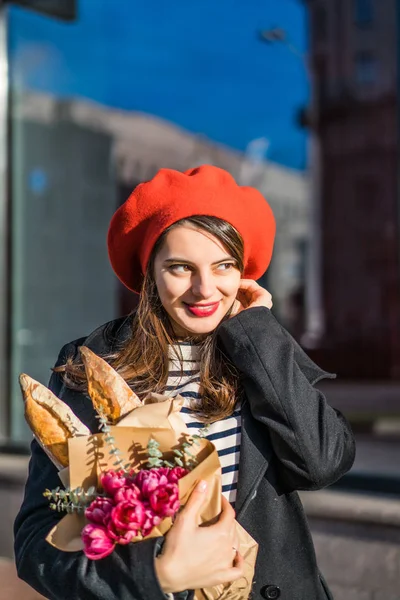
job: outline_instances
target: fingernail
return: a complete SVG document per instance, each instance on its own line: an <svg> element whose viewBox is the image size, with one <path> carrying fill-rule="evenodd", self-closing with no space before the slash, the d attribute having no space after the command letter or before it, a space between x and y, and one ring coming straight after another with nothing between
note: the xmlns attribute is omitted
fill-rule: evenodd
<svg viewBox="0 0 400 600"><path fill-rule="evenodd" d="M204 480L202 480L197 484L196 489L196 490L200 492L204 492L206 490L207 486L207 482Z"/></svg>

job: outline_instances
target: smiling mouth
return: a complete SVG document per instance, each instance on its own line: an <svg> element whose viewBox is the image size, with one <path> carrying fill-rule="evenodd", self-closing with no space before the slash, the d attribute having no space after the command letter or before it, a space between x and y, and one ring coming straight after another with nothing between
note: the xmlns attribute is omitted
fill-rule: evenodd
<svg viewBox="0 0 400 600"><path fill-rule="evenodd" d="M204 304L192 304L184 303L188 311L193 315L197 317L207 317L213 315L217 310L221 301L217 302L210 303Z"/></svg>

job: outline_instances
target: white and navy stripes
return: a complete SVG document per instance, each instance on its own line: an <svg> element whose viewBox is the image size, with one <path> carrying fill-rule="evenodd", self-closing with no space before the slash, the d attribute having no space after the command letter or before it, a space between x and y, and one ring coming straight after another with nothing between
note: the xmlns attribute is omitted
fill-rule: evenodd
<svg viewBox="0 0 400 600"><path fill-rule="evenodd" d="M181 410L181 415L191 433L198 434L205 426L207 431L204 436L214 444L218 453L222 469L222 493L234 507L236 498L241 437L241 414L239 406L230 417L229 416L210 425L206 425L196 420L196 416L190 408L200 399L199 388L200 378L199 347L188 342L175 347L179 356L182 356L182 360L178 359L173 346L169 350L169 376L164 394L173 397L179 394L185 399L184 405Z"/></svg>

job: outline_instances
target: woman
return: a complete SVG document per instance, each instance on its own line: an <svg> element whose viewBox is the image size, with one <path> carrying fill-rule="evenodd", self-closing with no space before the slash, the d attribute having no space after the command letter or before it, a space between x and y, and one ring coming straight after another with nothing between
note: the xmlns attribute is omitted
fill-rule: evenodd
<svg viewBox="0 0 400 600"><path fill-rule="evenodd" d="M50 546L44 539L57 518L42 495L44 489L58 486L57 471L35 441L32 445L32 457L24 502L15 523L15 552L19 575L49 599L160 600L166 597L185 599L193 597L191 590L234 580L242 575L242 560L235 536L234 516L260 545L251 598L281 598L285 600L320 600L332 597L317 567L311 536L296 490L313 490L332 484L350 468L354 459L354 441L350 428L342 415L327 404L323 395L313 385L322 378L331 376L315 365L271 314L272 296L254 281L269 267L276 225L269 206L256 189L239 187L228 173L215 167L205 166L182 173L163 168L152 180L138 186L112 219L108 238L109 256L115 272L128 288L141 293L137 313L107 324L62 348L50 385L51 390L71 406L76 414L94 432L98 426L90 400L86 397L78 350L81 344L106 357L142 398L151 391L185 397L183 415L191 431L200 430L216 444L223 468L223 509L218 523L206 528L197 526L197 515L207 493L201 481L165 539L159 538L117 548L108 558L90 563L82 553L63 553Z"/></svg>

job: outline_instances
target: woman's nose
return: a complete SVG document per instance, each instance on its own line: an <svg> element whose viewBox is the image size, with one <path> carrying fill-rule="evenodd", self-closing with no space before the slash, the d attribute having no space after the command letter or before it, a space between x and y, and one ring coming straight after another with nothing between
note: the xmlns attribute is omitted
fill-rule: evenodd
<svg viewBox="0 0 400 600"><path fill-rule="evenodd" d="M215 284L214 279L211 273L195 273L192 278L192 292L195 296L200 297L206 299L210 298L214 295L215 291Z"/></svg>

